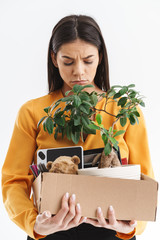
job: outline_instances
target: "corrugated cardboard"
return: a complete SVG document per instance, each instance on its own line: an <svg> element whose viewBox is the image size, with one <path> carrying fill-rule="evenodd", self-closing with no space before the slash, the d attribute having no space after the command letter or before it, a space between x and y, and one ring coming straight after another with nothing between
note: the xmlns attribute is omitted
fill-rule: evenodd
<svg viewBox="0 0 160 240"><path fill-rule="evenodd" d="M102 177L88 176L76 175L64 174L48 173L44 173L39 175L36 179L33 184L33 188L35 200L39 213L41 213L45 210L49 210L52 214L56 214L60 208L62 196L67 192L71 195L72 193L76 194L76 201L81 204L82 211L82 215L88 217L92 218L96 218L96 210L99 205L101 207L104 215L107 219L107 211L109 206L111 205L114 207L117 219L122 220L132 220L132 219L144 221L156 221L157 197L158 187L158 183L152 179L142 174L141 176L141 180L131 180L112 178Z"/></svg>

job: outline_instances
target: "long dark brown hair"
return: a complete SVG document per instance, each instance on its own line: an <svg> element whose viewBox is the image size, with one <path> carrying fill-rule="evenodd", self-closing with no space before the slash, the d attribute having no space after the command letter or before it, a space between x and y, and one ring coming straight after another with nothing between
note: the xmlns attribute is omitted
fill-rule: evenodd
<svg viewBox="0 0 160 240"><path fill-rule="evenodd" d="M99 52L102 56L102 60L98 66L96 74L94 81L97 86L102 90L106 91L110 88L109 77L109 70L107 53L105 43L100 29L98 25L94 19L88 16L82 15L71 15L63 18L56 24L52 32L52 35L49 43L48 54L48 77L49 93L61 88L62 88L63 82L58 69L54 65L51 58L51 54L52 50L55 55L56 55L59 49L63 44L71 42L77 39L80 39L94 45L98 48Z"/></svg>

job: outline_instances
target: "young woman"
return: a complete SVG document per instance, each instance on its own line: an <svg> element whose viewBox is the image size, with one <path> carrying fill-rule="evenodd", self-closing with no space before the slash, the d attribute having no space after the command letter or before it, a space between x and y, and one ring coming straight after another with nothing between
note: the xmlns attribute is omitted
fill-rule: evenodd
<svg viewBox="0 0 160 240"><path fill-rule="evenodd" d="M29 101L22 106L17 117L10 145L2 171L2 189L5 206L11 219L29 235L28 239L34 238L39 239L43 238L48 239L102 239L135 239L135 233L139 234L145 229L145 222L137 222L134 219L130 221L117 221L115 212L111 205L108 210L108 220L106 221L100 208L97 209L97 220L88 219L81 215L80 203L75 205L75 195L70 196L67 192L62 199L61 208L55 216L51 216L50 212L46 211L41 214L37 214L37 210L30 199L30 191L33 180L33 176L29 174L29 165L36 161L36 154L39 149L63 147L74 145L73 143L65 138L58 137L56 140L44 131L42 125L37 130L37 124L43 115L43 109L64 96L66 91L72 89L75 84L85 85L92 84L95 88L88 88L87 91L105 92L110 88L108 62L107 54L105 44L100 29L95 20L90 17L81 15L71 15L60 20L54 28L52 34L49 45L48 56L48 72L49 94L40 98ZM143 115L139 109L141 116L138 125L131 126L128 122L125 127L126 132L118 138L120 148L121 156L127 158L129 164L141 164L141 169L143 173L152 177L153 173L149 155L147 136ZM79 141L78 145L83 146L84 150L103 147L103 143L99 134L85 136L85 142ZM104 126L108 129L112 121L112 116L105 116L102 111ZM115 104L109 104L108 111L114 114L117 110ZM102 98L97 104L99 108L103 108L105 103ZM120 129L121 127L118 122L115 128Z"/></svg>

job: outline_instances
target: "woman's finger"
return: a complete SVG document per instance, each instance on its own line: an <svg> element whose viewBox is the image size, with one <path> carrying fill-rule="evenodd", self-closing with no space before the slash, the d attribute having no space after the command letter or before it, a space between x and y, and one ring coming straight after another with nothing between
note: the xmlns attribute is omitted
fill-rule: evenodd
<svg viewBox="0 0 160 240"><path fill-rule="evenodd" d="M75 209L76 211L74 219L72 220L72 224L76 226L80 225L81 223L86 221L86 217L82 217L81 214L81 208L79 203L77 203Z"/></svg>
<svg viewBox="0 0 160 240"><path fill-rule="evenodd" d="M87 217L81 217L79 222L77 226L83 223L86 223L87 219Z"/></svg>
<svg viewBox="0 0 160 240"><path fill-rule="evenodd" d="M44 211L43 213L38 215L37 218L37 222L42 223L44 222L50 218L51 218L51 213L48 211Z"/></svg>
<svg viewBox="0 0 160 240"><path fill-rule="evenodd" d="M75 198L76 198L75 194L72 194L72 195L69 200L69 210L65 218L64 217L63 223L64 227L68 225L72 220L75 216Z"/></svg>
<svg viewBox="0 0 160 240"><path fill-rule="evenodd" d="M97 220L91 218L87 218L86 221L86 223L88 223L92 225L97 227L101 227L107 224L103 216L103 215L102 211L100 207L98 207L97 210Z"/></svg>
<svg viewBox="0 0 160 240"><path fill-rule="evenodd" d="M68 203L69 197L69 193L67 193L62 197L62 201L61 208L58 212L54 217L53 219L56 224L61 224L68 213L69 209L69 205Z"/></svg>
<svg viewBox="0 0 160 240"><path fill-rule="evenodd" d="M96 220L89 218L87 218L86 221L86 223L88 223L94 226L98 227L99 226L99 222Z"/></svg>
<svg viewBox="0 0 160 240"><path fill-rule="evenodd" d="M117 220L116 219L114 210L112 206L109 206L107 216L108 214L108 219L109 225L113 226L116 225Z"/></svg>
<svg viewBox="0 0 160 240"><path fill-rule="evenodd" d="M133 220L132 219L129 223L130 226L134 228L137 226L137 221Z"/></svg>
<svg viewBox="0 0 160 240"><path fill-rule="evenodd" d="M101 227L105 227L107 224L107 223L103 215L102 211L100 207L98 207L97 210L97 219Z"/></svg>

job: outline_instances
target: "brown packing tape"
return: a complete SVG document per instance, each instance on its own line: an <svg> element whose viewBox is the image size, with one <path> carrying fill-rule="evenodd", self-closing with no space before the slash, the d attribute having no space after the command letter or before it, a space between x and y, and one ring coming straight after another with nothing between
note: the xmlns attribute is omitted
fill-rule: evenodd
<svg viewBox="0 0 160 240"><path fill-rule="evenodd" d="M42 173L43 181L41 175L35 180L34 184L34 189L35 197L37 200L41 198L40 207L40 212L47 210L51 211L52 214L55 214L60 209L61 201L62 196L67 192L76 194L76 201L80 203L82 210L82 214L87 217L96 218L96 209L99 205L101 207L104 214L107 218L107 212L109 205L113 205L115 210L117 219L124 220L129 220L134 219L144 221L154 221L156 216L157 198L157 182L142 174L142 180L134 180L118 179L102 177L86 176L80 176L74 175L64 174Z"/></svg>

